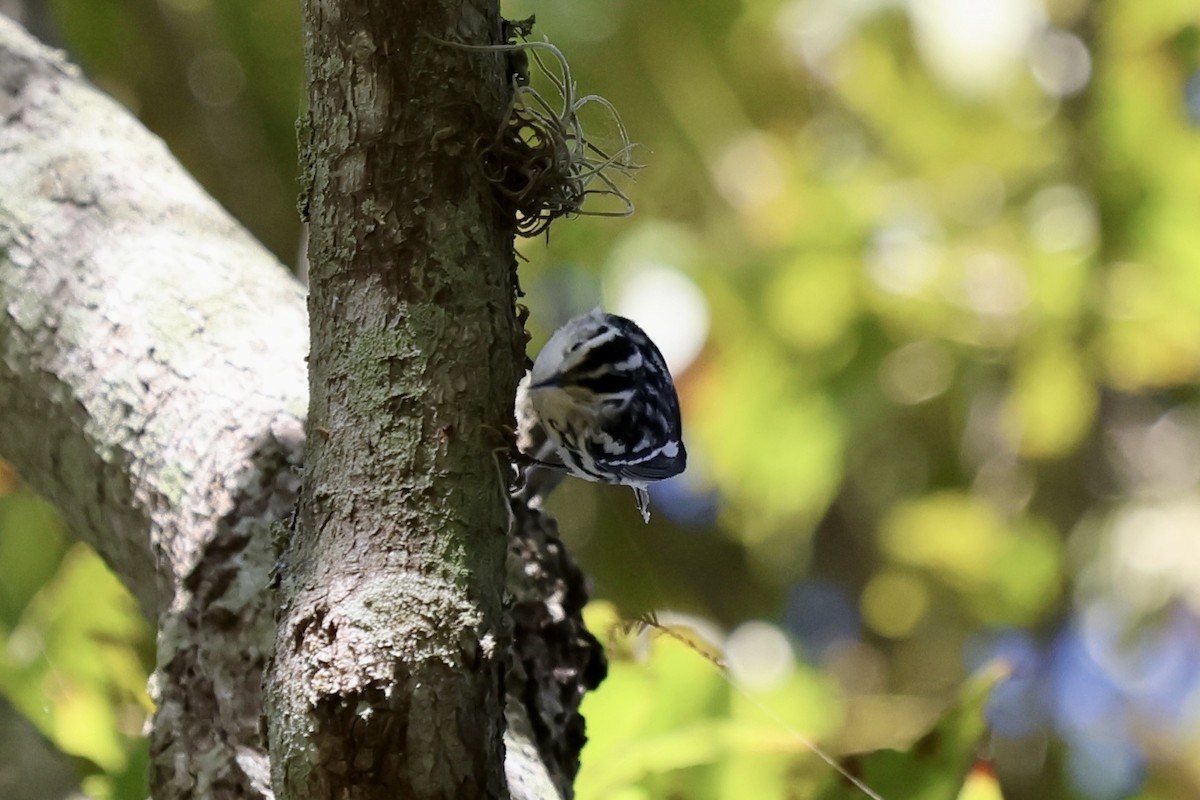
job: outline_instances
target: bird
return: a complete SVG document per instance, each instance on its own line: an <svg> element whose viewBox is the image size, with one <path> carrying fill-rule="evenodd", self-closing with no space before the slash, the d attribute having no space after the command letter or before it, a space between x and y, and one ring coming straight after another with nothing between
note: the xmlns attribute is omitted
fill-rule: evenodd
<svg viewBox="0 0 1200 800"><path fill-rule="evenodd" d="M632 486L642 520L649 522L648 484L683 473L687 464L678 395L663 355L644 330L630 319L597 309L572 319L556 330L540 351L518 389L516 404L518 447L532 462L526 472L525 497L544 499L564 473L595 482Z"/></svg>

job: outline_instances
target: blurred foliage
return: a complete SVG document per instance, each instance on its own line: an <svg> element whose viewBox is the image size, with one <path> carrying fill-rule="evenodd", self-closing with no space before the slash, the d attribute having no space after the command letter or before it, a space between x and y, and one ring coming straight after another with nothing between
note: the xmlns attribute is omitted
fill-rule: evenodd
<svg viewBox="0 0 1200 800"><path fill-rule="evenodd" d="M683 399L691 469L655 490L653 523L642 527L627 490L567 482L550 504L605 603L593 608L597 631L652 610L676 609L730 665L728 676L681 639L650 632L613 638L613 675L586 703L591 738L578 787L582 798L813 797L837 779L803 742L809 739L858 765L888 798L918 796L896 776L919 763L932 770L930 798L1155 798L1200 796L1200 397L1200 8L1187 0L659 0L504 0L508 17L539 16L534 36L547 36L566 53L582 93L599 92L618 107L645 167L624 187L639 208L631 219L581 216L519 246L535 344L564 319L599 302L641 321L669 355ZM38 34L71 50L93 77L155 129L210 191L289 264L301 246L294 208L294 120L303 98L297 4L283 0L54 0ZM12 545L25 523L0 525L7 651L18 622L50 626L86 569L57 533ZM132 662L105 650L105 691L75 705L91 733L72 747L104 770L119 769L116 698L132 686ZM979 700L970 675L999 660L1011 670L987 702L988 729L952 734L927 759L921 745ZM36 679L5 664L5 692L52 733L59 708L33 699ZM114 618L59 623L63 630L95 626L113 640L136 638ZM617 133L595 119L594 141L611 150Z"/></svg>
<svg viewBox="0 0 1200 800"><path fill-rule="evenodd" d="M88 797L135 800L147 796L147 744L140 734L151 705L145 689L153 660L153 634L130 595L88 547L71 541L57 514L45 502L20 487L10 469L0 461L0 693L62 752L71 756ZM37 786L9 786L11 791L38 797Z"/></svg>
<svg viewBox="0 0 1200 800"><path fill-rule="evenodd" d="M964 686L957 702L943 714L936 725L905 750L882 749L850 761L851 765L858 778L873 791L885 797L902 797L917 800L957 797L961 800L981 796L986 789L992 789L992 797L1000 797L997 781L987 781L986 771L975 765L967 776L964 767L972 762L973 753L986 733L985 706L991 690L1006 675L1007 665L996 663L973 678ZM813 796L814 800L834 800L862 797L861 791L833 778L830 784Z"/></svg>
<svg viewBox="0 0 1200 800"><path fill-rule="evenodd" d="M576 785L579 800L615 797L775 797L798 791L807 797L831 772L813 751L811 740L833 734L844 713L828 678L816 670L792 663L770 670L769 687L743 692L706 650L706 644L685 627L646 627L624 623L613 606L598 602L589 608L588 627L607 641L611 662L604 690L586 696L583 712L589 723L588 755Z"/></svg>

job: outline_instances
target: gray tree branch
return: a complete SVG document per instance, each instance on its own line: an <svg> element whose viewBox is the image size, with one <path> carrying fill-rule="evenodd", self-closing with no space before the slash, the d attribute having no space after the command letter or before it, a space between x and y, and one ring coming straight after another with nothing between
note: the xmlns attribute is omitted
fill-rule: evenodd
<svg viewBox="0 0 1200 800"><path fill-rule="evenodd" d="M290 510L297 489L307 391L304 362L307 326L301 286L185 174L163 145L113 102L87 85L61 56L38 45L14 24L0 18L0 451L34 488L60 509L73 530L97 549L158 624L158 667L152 687L158 707L151 733L154 793L159 797L254 795L265 785L266 764L259 736L260 675L274 633L268 583L274 556L269 527Z"/></svg>

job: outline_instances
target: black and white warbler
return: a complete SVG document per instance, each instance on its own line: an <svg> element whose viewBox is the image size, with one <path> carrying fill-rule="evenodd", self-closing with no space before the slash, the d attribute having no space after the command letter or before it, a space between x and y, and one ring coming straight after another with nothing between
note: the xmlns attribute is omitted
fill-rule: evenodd
<svg viewBox="0 0 1200 800"><path fill-rule="evenodd" d="M679 403L673 381L661 353L643 330L631 320L597 310L572 319L556 331L543 347L517 393L518 429L540 428L546 442L539 448L525 435L522 449L541 467L551 467L591 481L633 486L638 506L644 520L649 520L647 484L682 473L686 465L686 451L682 440Z"/></svg>

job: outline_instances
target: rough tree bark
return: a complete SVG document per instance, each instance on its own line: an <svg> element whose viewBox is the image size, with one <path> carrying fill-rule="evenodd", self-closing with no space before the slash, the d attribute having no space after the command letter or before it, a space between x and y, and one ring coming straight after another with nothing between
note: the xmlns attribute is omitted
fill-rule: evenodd
<svg viewBox="0 0 1200 800"><path fill-rule="evenodd" d="M502 55L447 46L446 41L493 45L503 41L498 3L487 0L310 0L304 3L309 92L305 162L311 228L309 250L311 340L309 442L298 526L283 560L280 628L268 688L268 719L275 789L286 797L451 798L507 796L503 777L504 565L507 527L506 488L496 461L497 431L512 424L512 402L525 352L515 309L514 221L499 214L475 151L481 132L500 130L510 94Z"/></svg>
<svg viewBox="0 0 1200 800"><path fill-rule="evenodd" d="M452 102L447 75L461 92L496 80L493 60L410 41L405 71L368 81L373 25L395 20L390 10L365 29L332 49L323 73L333 96L353 90L350 117L330 119L334 143L379 130L372 98L385 91L404 124L388 141L321 161L335 171L315 170L314 208L333 224L314 246L322 272L313 301L344 315L348 330L325 329L323 409L316 425L318 476L340 457L388 456L384 462L351 461L355 471L315 481L305 516L326 526L298 534L286 564L282 648L299 684L272 683L277 699L278 775L300 794L320 787L328 765L347 764L355 781L372 777L360 769L376 756L385 782L420 781L430 797L501 793L498 729L507 721L505 769L513 798L568 797L583 738L578 701L603 675L603 654L581 625L582 577L565 557L551 521L516 503L507 564L511 611L504 625L499 599L505 511L483 421L505 422L520 345L511 315L512 282L508 233L491 218L457 127L476 125L479 100ZM301 289L289 275L184 174L159 141L81 79L73 68L0 17L0 453L62 511L72 528L99 551L159 626L159 664L152 683L158 707L151 731L153 797L271 797L270 766L261 731L261 675L276 634L271 578L279 554L272 534L292 514L304 439L306 317ZM497 34L495 13L466 12L464 29L440 6L417 9L436 18L440 35ZM436 78L445 104L431 116L398 100L405 86ZM368 164L400 189L353 188ZM350 285L340 294L330 280L343 269L383 296ZM499 646L508 650L507 703L501 716ZM331 604L321 625L295 626L317 603ZM366 741L399 748L394 753L360 748ZM467 276L472 264L491 277L477 283ZM323 654L339 657L306 673ZM396 30L378 41L397 48Z"/></svg>

